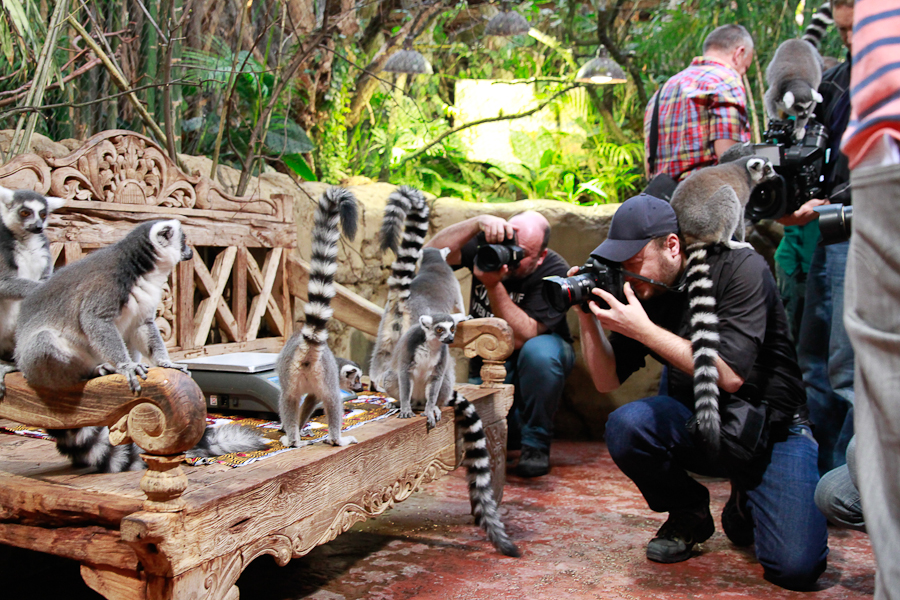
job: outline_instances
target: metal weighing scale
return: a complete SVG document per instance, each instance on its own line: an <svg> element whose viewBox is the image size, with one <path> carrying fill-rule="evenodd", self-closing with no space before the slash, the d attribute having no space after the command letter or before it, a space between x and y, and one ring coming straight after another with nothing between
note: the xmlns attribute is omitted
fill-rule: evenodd
<svg viewBox="0 0 900 600"><path fill-rule="evenodd" d="M278 403L280 392L279 378L275 370L278 353L241 352L214 356L207 356L177 361L189 369L192 377L204 393L208 410L216 411L233 411L243 413L266 413L278 415ZM353 400L358 396L354 393L342 390L344 401Z"/></svg>

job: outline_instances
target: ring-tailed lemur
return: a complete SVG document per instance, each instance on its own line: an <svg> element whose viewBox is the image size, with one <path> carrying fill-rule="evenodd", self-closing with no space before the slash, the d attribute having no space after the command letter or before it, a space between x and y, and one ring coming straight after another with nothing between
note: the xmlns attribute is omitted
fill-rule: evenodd
<svg viewBox="0 0 900 600"><path fill-rule="evenodd" d="M53 389L69 387L89 378L116 373L125 376L132 391L137 394L141 389L139 378L145 378L149 366L140 361L142 357L155 366L182 370L187 373L187 368L171 361L155 321L164 286L176 264L193 256L180 222L176 220L158 220L140 224L119 242L96 251L56 272L22 304L16 336L15 362L31 385Z"/></svg>
<svg viewBox="0 0 900 600"><path fill-rule="evenodd" d="M452 406L463 433L464 447L463 463L466 467L470 493L470 502L477 525L481 526L497 549L507 556L519 556L519 550L510 540L499 517L491 486L492 476L484 431L480 418L472 405L453 389L454 375L454 364L447 346L453 342L458 322L469 317L459 314L436 313L419 317L418 322L405 332L398 343L387 378L389 393L395 396L399 392L402 418L412 416L411 402L425 400L425 414L429 428L434 427L440 418L440 407L446 404Z"/></svg>
<svg viewBox="0 0 900 600"><path fill-rule="evenodd" d="M339 385L342 390L346 390L359 393L364 390L361 378L363 374L361 367L354 361L336 356L336 361L339 371Z"/></svg>
<svg viewBox="0 0 900 600"><path fill-rule="evenodd" d="M380 233L381 251L393 250L396 256L387 282L388 294L369 366L369 374L376 387L382 387L383 372L388 368L392 355L401 336L410 327L410 317L407 305L410 288L428 229L429 208L424 196L420 191L408 186L401 186L391 193L385 210ZM401 228L403 232L402 241L398 247Z"/></svg>
<svg viewBox="0 0 900 600"><path fill-rule="evenodd" d="M720 436L719 396L717 360L719 338L713 282L710 278L706 251L713 245L720 244L733 248L750 246L744 242L744 211L755 186L776 176L772 162L757 156L751 156L697 171L679 184L672 195L671 204L676 214L680 231L687 246L686 281L690 309L690 330L694 368L694 399L697 432L703 444L712 456L718 455ZM735 236L741 241L733 242L731 236Z"/></svg>
<svg viewBox="0 0 900 600"><path fill-rule="evenodd" d="M114 473L147 468L140 455L144 451L133 443L115 446L110 443L108 427L91 427L63 430L47 429L48 433L56 438L57 451L70 459L75 467L91 467L102 473ZM191 449L185 453L187 458L208 457L239 452L250 452L268 448L265 438L240 425L234 424L226 424L218 427L207 427L200 441Z"/></svg>
<svg viewBox="0 0 900 600"><path fill-rule="evenodd" d="M35 290L53 271L49 243L45 230L49 214L64 205L64 199L50 197L28 190L15 191L0 187L0 400L5 394L4 375L17 369L13 362L15 343L15 331L22 299Z"/></svg>
<svg viewBox="0 0 900 600"><path fill-rule="evenodd" d="M305 308L305 324L291 336L279 355L276 367L280 382L279 413L285 434L281 440L285 446L298 447L304 445L300 436L300 427L306 423L318 402L323 405L328 423L328 443L339 447L356 442L356 438L342 435L343 403L339 383L339 372L337 362L327 343L328 335L327 324L333 313L330 303L335 294L334 275L336 271L337 243L340 237L339 222L344 233L351 240L356 236L358 204L352 193L339 187L329 187L320 199L315 215L307 302Z"/></svg>
<svg viewBox="0 0 900 600"><path fill-rule="evenodd" d="M766 81L768 88L764 96L764 102L769 119L776 120L795 118L794 136L798 141L805 136L805 127L817 104L823 100L817 89L821 83L823 70L823 61L818 51L819 45L827 27L833 22L830 5L826 2L814 14L801 39L786 40L777 49L766 70Z"/></svg>

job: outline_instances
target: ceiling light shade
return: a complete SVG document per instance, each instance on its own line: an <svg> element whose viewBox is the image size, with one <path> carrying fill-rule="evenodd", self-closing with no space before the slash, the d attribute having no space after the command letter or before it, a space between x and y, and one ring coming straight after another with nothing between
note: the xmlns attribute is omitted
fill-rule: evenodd
<svg viewBox="0 0 900 600"><path fill-rule="evenodd" d="M381 70L388 72L415 74L433 74L433 69L431 65L423 55L417 51L410 49L402 49L389 57Z"/></svg>
<svg viewBox="0 0 900 600"><path fill-rule="evenodd" d="M605 47L601 46L596 57L592 59L580 68L575 77L576 81L584 83L601 84L618 84L626 82L626 76L622 68L613 60L608 55Z"/></svg>
<svg viewBox="0 0 900 600"><path fill-rule="evenodd" d="M484 34L495 36L509 36L527 34L531 28L526 18L514 11L501 11L489 20L486 26Z"/></svg>

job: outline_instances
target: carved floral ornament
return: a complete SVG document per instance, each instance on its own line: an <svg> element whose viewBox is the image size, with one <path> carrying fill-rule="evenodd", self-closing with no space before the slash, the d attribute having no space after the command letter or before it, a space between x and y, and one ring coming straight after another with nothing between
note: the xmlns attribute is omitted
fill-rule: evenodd
<svg viewBox="0 0 900 600"><path fill-rule="evenodd" d="M283 212L275 199L260 198L255 195L239 197L227 193L219 184L200 174L188 175L182 172L157 144L145 136L125 130L113 130L100 133L87 140L82 147L62 158L45 158L32 154L21 155L0 167L0 185L13 189L30 189L70 200L100 202L127 205L144 205L183 209L219 210L256 215L277 216Z"/></svg>

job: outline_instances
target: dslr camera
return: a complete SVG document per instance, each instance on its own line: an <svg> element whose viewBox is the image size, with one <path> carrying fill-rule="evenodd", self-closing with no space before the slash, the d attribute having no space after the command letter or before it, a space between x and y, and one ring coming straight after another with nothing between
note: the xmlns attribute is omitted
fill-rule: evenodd
<svg viewBox="0 0 900 600"><path fill-rule="evenodd" d="M620 266L603 262L594 257L590 257L584 266L579 268L579 273L570 277L562 277L556 276L544 278L542 292L544 298L556 311L565 312L573 305L580 305L584 311L588 312L587 303L592 300L605 309L610 307L598 296L590 294L594 287L605 290L622 302L626 302L624 291L625 276Z"/></svg>
<svg viewBox="0 0 900 600"><path fill-rule="evenodd" d="M828 132L824 126L812 120L808 122L804 137L798 141L794 136L795 121L791 120L772 120L764 135L765 144L753 144L753 154L761 156L770 160L778 176L757 186L754 190L745 211L746 217L754 222L764 219L776 219L795 211L808 200L822 197L823 191L822 173L825 163Z"/></svg>
<svg viewBox="0 0 900 600"><path fill-rule="evenodd" d="M484 232L477 234L477 248L474 263L482 272L492 272L501 269L503 265L508 265L510 270L515 269L524 257L524 249L517 245L517 238L507 239L500 244L487 244Z"/></svg>

